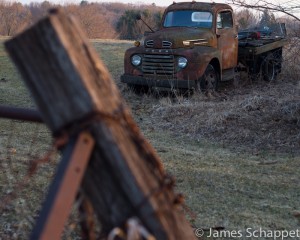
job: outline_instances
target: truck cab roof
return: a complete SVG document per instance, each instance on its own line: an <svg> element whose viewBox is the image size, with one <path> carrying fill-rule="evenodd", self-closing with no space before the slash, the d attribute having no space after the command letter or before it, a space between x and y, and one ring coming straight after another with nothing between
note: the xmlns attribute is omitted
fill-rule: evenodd
<svg viewBox="0 0 300 240"><path fill-rule="evenodd" d="M199 2L191 1L193 2L186 2L174 3L167 7L165 11L166 12L170 11L183 10L189 10L193 9L198 10L208 11L212 12L216 12L223 9L230 9L232 10L231 6L227 5L229 4L217 3Z"/></svg>

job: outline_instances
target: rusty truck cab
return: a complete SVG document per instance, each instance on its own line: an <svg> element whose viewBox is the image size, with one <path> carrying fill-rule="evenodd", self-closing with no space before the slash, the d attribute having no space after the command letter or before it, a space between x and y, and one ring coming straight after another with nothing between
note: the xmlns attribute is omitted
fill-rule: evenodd
<svg viewBox="0 0 300 240"><path fill-rule="evenodd" d="M223 73L230 73L225 75L228 77L237 64L237 57L238 45L237 32L235 26L232 8L228 4L193 2L185 2L183 3L175 3L166 8L162 19L161 26L159 30L145 36L142 42L139 46L128 49L125 54L124 63L125 72L121 77L121 81L131 85L138 85L173 88L216 89L218 81L222 79Z"/></svg>

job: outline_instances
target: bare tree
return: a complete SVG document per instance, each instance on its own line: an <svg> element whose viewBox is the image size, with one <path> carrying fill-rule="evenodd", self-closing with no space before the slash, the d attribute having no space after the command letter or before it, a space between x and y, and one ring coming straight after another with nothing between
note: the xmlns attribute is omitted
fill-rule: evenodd
<svg viewBox="0 0 300 240"><path fill-rule="evenodd" d="M292 37L298 37L299 39L300 35L300 22L294 19L289 17L290 18L285 18L284 21L286 23L286 27L289 33L289 36Z"/></svg>
<svg viewBox="0 0 300 240"><path fill-rule="evenodd" d="M253 27L256 25L257 25L258 21L257 17L255 15L251 10L247 9L243 9L239 11L236 11L235 17L238 24L239 29L245 29Z"/></svg>
<svg viewBox="0 0 300 240"><path fill-rule="evenodd" d="M231 0L232 4L236 5L237 6L241 6L247 8L259 10L270 10L270 11L283 13L297 20L298 21L300 21L300 16L296 14L300 12L300 3L296 0L292 0L285 2L281 4L277 2L269 0L258 0L252 3L245 0Z"/></svg>
<svg viewBox="0 0 300 240"><path fill-rule="evenodd" d="M45 17L47 14L49 9L54 8L59 6L54 4L48 1L44 1L40 3L38 2L32 2L26 7L30 10L32 17L32 21L35 22L36 22L43 17Z"/></svg>
<svg viewBox="0 0 300 240"><path fill-rule="evenodd" d="M31 12L20 3L14 2L8 2L2 1L4 2L1 2L0 12L1 20L1 33L4 35L11 36L19 32L25 28L30 23L31 19Z"/></svg>
<svg viewBox="0 0 300 240"><path fill-rule="evenodd" d="M262 11L260 22L261 26L264 21L271 22L284 22L286 25L288 44L285 46L282 60L283 60L282 76L285 76L285 79L299 81L300 71L299 65L300 57L299 59L300 53L300 0L289 0L281 3L277 1L267 0L230 0L231 3L236 6L252 10ZM280 17L275 19L274 13L282 13Z"/></svg>
<svg viewBox="0 0 300 240"><path fill-rule="evenodd" d="M89 38L109 38L111 39L116 38L117 34L114 29L114 27L112 24L110 13L106 12L101 5L94 3L89 3L86 1L82 1L80 5L72 4L65 6L65 10L69 13L73 14L78 20L81 24L86 33Z"/></svg>

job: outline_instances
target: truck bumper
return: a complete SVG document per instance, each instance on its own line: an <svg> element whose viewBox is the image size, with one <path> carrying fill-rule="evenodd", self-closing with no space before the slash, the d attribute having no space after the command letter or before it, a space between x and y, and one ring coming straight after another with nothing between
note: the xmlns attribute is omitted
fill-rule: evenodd
<svg viewBox="0 0 300 240"><path fill-rule="evenodd" d="M176 89L195 89L195 85L196 85L194 80L188 80L168 79L161 79L147 78L139 76L136 76L124 74L122 75L121 76L121 82L124 83L135 85L145 86L154 87L170 88L171 89L175 88Z"/></svg>

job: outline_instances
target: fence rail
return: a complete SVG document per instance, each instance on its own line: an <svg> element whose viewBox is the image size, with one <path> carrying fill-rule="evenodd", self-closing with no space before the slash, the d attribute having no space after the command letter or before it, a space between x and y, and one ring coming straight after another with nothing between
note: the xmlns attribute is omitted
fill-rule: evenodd
<svg viewBox="0 0 300 240"><path fill-rule="evenodd" d="M1 118L5 118L19 120L27 121L32 122L43 123L43 121L39 112L38 111L29 109L12 107L6 106L0 106L0 116Z"/></svg>

